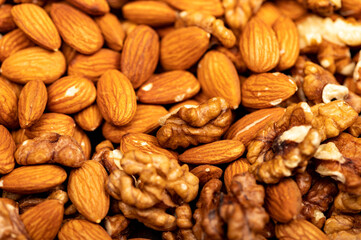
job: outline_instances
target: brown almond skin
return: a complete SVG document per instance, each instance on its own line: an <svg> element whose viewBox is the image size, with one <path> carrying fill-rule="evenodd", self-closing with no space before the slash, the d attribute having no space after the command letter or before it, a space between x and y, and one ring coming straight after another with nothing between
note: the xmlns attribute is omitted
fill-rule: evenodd
<svg viewBox="0 0 361 240"><path fill-rule="evenodd" d="M111 240L111 238L108 234L100 225L89 222L90 221L73 219L68 221L63 225L58 234L58 239L61 240L71 240L75 239L80 240L100 240L98 239L107 240Z"/></svg>
<svg viewBox="0 0 361 240"><path fill-rule="evenodd" d="M18 98L15 93L12 89L6 82L0 80L0 124L4 125L9 128L14 128L18 127Z"/></svg>
<svg viewBox="0 0 361 240"><path fill-rule="evenodd" d="M3 61L8 57L16 52L20 50L34 45L34 44L26 35L23 31L19 29L16 29L4 35L0 40L0 61Z"/></svg>
<svg viewBox="0 0 361 240"><path fill-rule="evenodd" d="M9 4L4 4L0 5L0 32L5 32L10 31L16 28L16 25L13 19L11 14L11 10L13 6Z"/></svg>
<svg viewBox="0 0 361 240"><path fill-rule="evenodd" d="M52 112L64 113L69 114L75 113L87 107L92 104L95 100L96 96L96 89L92 81L82 77L74 76L67 76L58 80L51 84L48 88L48 96L47 109Z"/></svg>
<svg viewBox="0 0 361 240"><path fill-rule="evenodd" d="M167 3L173 7L180 10L190 10L201 11L208 14L218 17L224 14L224 9L220 0L206 0L208 1L200 0L165 0L163 1Z"/></svg>
<svg viewBox="0 0 361 240"><path fill-rule="evenodd" d="M142 85L153 73L157 65L159 57L159 38L156 32L151 28L145 25L139 25L128 35L125 41L122 53L121 62L120 68L122 73L130 80L133 85L135 89Z"/></svg>
<svg viewBox="0 0 361 240"><path fill-rule="evenodd" d="M15 83L11 81L0 75L0 82L2 82L8 85L18 98L20 95L21 91L23 87L24 86L17 83Z"/></svg>
<svg viewBox="0 0 361 240"><path fill-rule="evenodd" d="M84 13L74 8L67 4L63 3L52 3L50 14L63 40L70 46L79 52L85 54L92 54L99 50L103 46L104 40L100 30L94 20Z"/></svg>
<svg viewBox="0 0 361 240"><path fill-rule="evenodd" d="M75 115L74 118L76 122L83 130L88 131L93 131L99 127L101 125L103 118L97 105L98 104L94 104L84 109Z"/></svg>
<svg viewBox="0 0 361 240"><path fill-rule="evenodd" d="M31 208L24 213L20 217L24 224L27 231L33 240L50 240L54 239L60 229L61 225L63 219L64 209L63 205L57 200L45 200L45 201Z"/></svg>
<svg viewBox="0 0 361 240"><path fill-rule="evenodd" d="M19 121L21 128L27 128L34 124L35 122L39 120L43 113L45 109L48 98L47 90L45 84L41 81L30 81L25 85L20 94L18 106L18 111Z"/></svg>
<svg viewBox="0 0 361 240"><path fill-rule="evenodd" d="M300 212L301 208L302 198L301 193L296 182L290 178L285 178L278 183L273 185L267 185L266 190L266 197L265 201L266 207L270 216L275 220L282 223L286 223L295 218Z"/></svg>
<svg viewBox="0 0 361 240"><path fill-rule="evenodd" d="M68 68L68 75L72 75L85 77L94 81L97 81L101 75L105 72L110 69L119 69L121 54L115 51L108 49L103 48L98 51L92 55L85 55L77 53L69 63Z"/></svg>
<svg viewBox="0 0 361 240"><path fill-rule="evenodd" d="M13 54L9 57L4 60L1 67L2 75L16 83L25 84L30 81L35 80L42 80L45 84L49 84L60 78L66 70L66 62L64 56L60 51L52 52L39 47L31 47L29 48L23 49Z"/></svg>
<svg viewBox="0 0 361 240"><path fill-rule="evenodd" d="M95 18L95 21L99 27L102 33L108 47L115 51L119 51L122 50L124 42L125 36L125 32L120 21L119 20L114 14L110 13L106 13L105 15Z"/></svg>
<svg viewBox="0 0 361 240"><path fill-rule="evenodd" d="M199 105L199 102L193 99L191 99L175 104L169 108L169 112L174 112L181 108L182 107L186 105Z"/></svg>
<svg viewBox="0 0 361 240"><path fill-rule="evenodd" d="M243 153L245 149L244 145L240 141L230 140L222 140L216 141L211 143L202 145L197 147L191 148L187 150L179 156L179 161L186 163L193 164L218 164L227 163L232 161L240 157Z"/></svg>
<svg viewBox="0 0 361 240"><path fill-rule="evenodd" d="M85 156L85 159L90 159L91 155L91 143L89 138L85 132L81 129L78 127L76 127L73 136L73 138L78 142L82 149Z"/></svg>
<svg viewBox="0 0 361 240"><path fill-rule="evenodd" d="M190 171L193 174L199 179L199 183L202 185L208 182L209 180L214 179L219 179L222 175L223 172L222 169L212 165L207 165L207 164L205 165L201 165L194 168Z"/></svg>
<svg viewBox="0 0 361 240"><path fill-rule="evenodd" d="M4 190L12 193L25 194L31 194L45 192L59 185L65 181L67 177L65 170L58 166L52 165L39 165L35 166L28 166L18 167L8 174L4 176L0 179L0 188Z"/></svg>
<svg viewBox="0 0 361 240"><path fill-rule="evenodd" d="M241 101L241 85L236 68L232 62L227 56L222 53L218 51L208 51L204 56L198 65L197 74L203 92L210 97L223 97L230 105L234 109L238 108Z"/></svg>
<svg viewBox="0 0 361 240"><path fill-rule="evenodd" d="M14 169L15 163L14 158L14 154L16 147L15 148L15 143L10 133L4 126L0 125L0 174L6 174L10 172Z"/></svg>
<svg viewBox="0 0 361 240"><path fill-rule="evenodd" d="M11 133L11 134L16 145L17 146L23 142L24 141L28 139L29 139L25 134L25 129L19 128L21 129L15 130L14 129Z"/></svg>
<svg viewBox="0 0 361 240"><path fill-rule="evenodd" d="M154 75L140 87L137 93L138 100L143 103L158 104L169 104L179 102L188 99L192 97L198 93L200 89L200 84L198 80L189 72L181 70L176 70Z"/></svg>
<svg viewBox="0 0 361 240"><path fill-rule="evenodd" d="M25 3L16 5L12 8L11 13L16 24L29 38L39 45L49 50L55 51L59 49L61 44L60 36L57 29L49 16L44 9L39 6L35 4L29 3Z"/></svg>
<svg viewBox="0 0 361 240"><path fill-rule="evenodd" d="M68 65L75 56L76 56L77 52L77 51L64 42L62 45L61 50L64 55L64 56L66 60L66 61Z"/></svg>
<svg viewBox="0 0 361 240"><path fill-rule="evenodd" d="M81 10L86 13L92 15L102 15L109 12L110 10L109 6L106 0L67 0L67 1Z"/></svg>
<svg viewBox="0 0 361 240"><path fill-rule="evenodd" d="M122 9L123 14L124 18L137 24L145 24L150 26L157 27L171 24L175 22L176 18L176 11L167 4L162 2L154 1L137 1L135 2L129 2L124 5Z"/></svg>
<svg viewBox="0 0 361 240"><path fill-rule="evenodd" d="M197 62L206 51L208 48L210 36L207 32L197 27L188 27L175 30L166 35L161 41L160 52L160 60L162 65L164 69L169 70L184 70L189 68Z"/></svg>
<svg viewBox="0 0 361 240"><path fill-rule="evenodd" d="M137 105L136 104L136 98L134 90L132 85L128 78L123 74L117 70L109 70L102 75L97 84L97 103L100 111L105 120L111 123L116 126L121 126L126 124L130 122L133 118L135 114Z"/></svg>
<svg viewBox="0 0 361 240"><path fill-rule="evenodd" d="M275 230L276 236L278 239L282 239L303 240L305 239L310 240L327 240L329 239L321 230L311 223L306 220L294 220L286 224L277 224Z"/></svg>
<svg viewBox="0 0 361 240"><path fill-rule="evenodd" d="M80 168L72 170L69 177L68 186L68 191L69 197L72 202L76 207L79 212L90 221L97 223L100 223L101 221L106 215L109 209L110 200L108 194L105 190L105 182L108 176L103 166L97 161L89 160L84 163Z"/></svg>
<svg viewBox="0 0 361 240"><path fill-rule="evenodd" d="M235 175L243 173L248 171L250 165L247 160L246 158L241 158L229 164L225 170L224 175L224 183L228 193L229 191L230 193L230 188L232 181L232 180Z"/></svg>
<svg viewBox="0 0 361 240"><path fill-rule="evenodd" d="M280 56L279 45L276 35L272 28L256 17L254 17L247 23L244 29L240 38L240 43L239 47L244 61L249 69L256 73L266 72L276 67L279 61Z"/></svg>

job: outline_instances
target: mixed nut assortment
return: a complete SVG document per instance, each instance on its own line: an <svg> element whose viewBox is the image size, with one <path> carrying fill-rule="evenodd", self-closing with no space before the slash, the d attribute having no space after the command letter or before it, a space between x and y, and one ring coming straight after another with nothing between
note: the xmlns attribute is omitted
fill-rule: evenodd
<svg viewBox="0 0 361 240"><path fill-rule="evenodd" d="M140 239L189 240L258 240L262 239L299 240L361 240L361 138L361 45L361 0L159 0L143 1L109 0L0 0L0 232L0 240Z"/></svg>

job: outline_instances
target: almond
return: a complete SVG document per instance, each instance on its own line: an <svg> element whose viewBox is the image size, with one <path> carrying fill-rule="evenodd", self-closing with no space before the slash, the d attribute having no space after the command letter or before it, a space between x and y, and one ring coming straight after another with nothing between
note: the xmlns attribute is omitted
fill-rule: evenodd
<svg viewBox="0 0 361 240"><path fill-rule="evenodd" d="M24 84L32 80L38 80L42 81L46 84L50 84L59 78L65 72L66 68L66 62L63 54L59 51L53 52L43 49L39 47L32 47L23 49L13 54L9 57L5 59L1 67L1 73L7 78L17 83Z"/></svg>
<svg viewBox="0 0 361 240"><path fill-rule="evenodd" d="M62 204L57 200L45 200L45 201L31 208L24 213L20 217L24 224L26 229L30 236L34 240L50 240L54 239L60 229L63 218L64 208Z"/></svg>
<svg viewBox="0 0 361 240"><path fill-rule="evenodd" d="M231 126L226 133L224 137L225 139L229 139L241 141L246 147L251 140L255 137L258 131L262 129L270 122L277 121L284 115L285 109L283 108L271 108L269 109L262 109L251 113L246 115L231 125Z"/></svg>
<svg viewBox="0 0 361 240"><path fill-rule="evenodd" d="M162 66L167 70L184 70L189 68L197 62L206 51L208 49L210 34L203 30L197 27L185 27L173 31L166 35L161 41L160 54L160 58Z"/></svg>
<svg viewBox="0 0 361 240"><path fill-rule="evenodd" d="M143 103L160 104L167 104L179 102L192 97L197 94L200 89L200 84L196 78L189 72L181 70L177 70L154 75L147 81L140 88L137 93L138 100Z"/></svg>
<svg viewBox="0 0 361 240"><path fill-rule="evenodd" d="M13 6L9 4L3 4L1 5L0 6L0 32L5 32L10 31L16 28L16 25L11 14L11 10Z"/></svg>
<svg viewBox="0 0 361 240"><path fill-rule="evenodd" d="M16 24L29 38L39 45L49 50L53 50L55 51L59 49L61 44L61 40L58 32L53 22L44 9L37 5L30 3L25 3L16 5L12 8L11 13Z"/></svg>
<svg viewBox="0 0 361 240"><path fill-rule="evenodd" d="M82 149L86 159L90 159L91 151L91 143L89 138L85 132L83 130L78 127L76 127L74 133L73 138L78 142Z"/></svg>
<svg viewBox="0 0 361 240"><path fill-rule="evenodd" d="M279 11L284 15L289 17L293 20L299 19L300 18L308 13L308 10L304 7L302 3L297 1L279 0L277 0L275 3ZM345 4L345 1L343 0L342 2L342 6L346 5ZM354 4L352 4L353 6L354 8Z"/></svg>
<svg viewBox="0 0 361 240"><path fill-rule="evenodd" d="M179 110L182 107L186 105L195 105L195 106L199 105L199 102L195 100L192 99L188 100L175 104L171 107L169 109L170 114L171 112L175 112Z"/></svg>
<svg viewBox="0 0 361 240"><path fill-rule="evenodd" d="M298 58L300 49L299 48L299 36L297 28L295 24L291 18L284 16L280 16L273 26L273 30L275 31L279 44L280 54L280 60L276 70L281 71L288 69L293 66Z"/></svg>
<svg viewBox="0 0 361 240"><path fill-rule="evenodd" d="M11 81L10 81L4 77L0 75L0 82L2 82L8 85L18 98L19 98L21 91L23 87L22 85L15 83Z"/></svg>
<svg viewBox="0 0 361 240"><path fill-rule="evenodd" d="M96 82L100 76L105 72L110 69L119 69L120 64L121 54L115 51L107 49L101 49L92 55L85 55L78 53L73 58L69 63L68 68L68 74L71 75L83 76Z"/></svg>
<svg viewBox="0 0 361 240"><path fill-rule="evenodd" d="M163 0L163 1L180 10L191 10L200 11L218 17L222 15L223 15L224 11L222 4L220 0L206 0L208 1L200 0Z"/></svg>
<svg viewBox="0 0 361 240"><path fill-rule="evenodd" d="M91 15L102 15L109 12L110 10L109 6L106 0L66 0L69 2L73 5L85 12Z"/></svg>
<svg viewBox="0 0 361 240"><path fill-rule="evenodd" d="M214 179L218 179L222 176L223 170L215 166L209 165L200 165L191 170L190 172L195 175L199 179L199 183L202 185L208 182L209 180Z"/></svg>
<svg viewBox="0 0 361 240"><path fill-rule="evenodd" d="M27 128L25 133L29 138L33 138L38 137L45 133L55 132L61 135L64 135L73 136L75 127L75 123L73 119L69 116L64 114L58 113L44 113L40 119L34 124L31 127Z"/></svg>
<svg viewBox="0 0 361 240"><path fill-rule="evenodd" d="M159 119L169 113L163 106L150 105L146 105L138 104L136 112L134 118L127 124L123 126L116 127L107 122L105 122L102 129L104 137L109 140L115 143L119 143L123 135L127 133L149 133L159 127Z"/></svg>
<svg viewBox="0 0 361 240"><path fill-rule="evenodd" d="M242 105L246 107L255 108L264 108L276 106L293 95L297 91L297 87L296 83L287 76L282 73L276 72L274 73L268 73L256 74L251 76L244 81L242 85Z"/></svg>
<svg viewBox="0 0 361 240"><path fill-rule="evenodd" d="M9 128L14 128L18 127L18 99L15 93L7 83L3 81L0 81L0 124L2 124Z"/></svg>
<svg viewBox="0 0 361 240"><path fill-rule="evenodd" d="M46 86L43 82L38 80L39 81L30 81L26 84L22 90L19 98L18 109L19 121L21 128L27 128L34 124L35 122L39 120L43 113L45 109L48 97Z"/></svg>
<svg viewBox="0 0 361 240"><path fill-rule="evenodd" d="M124 44L121 61L121 71L126 75L136 89L145 82L153 73L158 63L159 55L159 38L156 32L151 28L145 25L139 25L128 35Z"/></svg>
<svg viewBox="0 0 361 240"><path fill-rule="evenodd" d="M108 47L115 51L119 51L122 50L125 37L125 33L121 24L119 20L114 14L110 13L106 13L105 15L95 18L95 20L101 31Z"/></svg>
<svg viewBox="0 0 361 240"><path fill-rule="evenodd" d="M242 158L241 158L229 164L225 170L224 175L224 183L228 193L229 191L230 193L230 188L232 180L235 175L244 173L249 171L248 170L250 165L247 160L248 159Z"/></svg>
<svg viewBox="0 0 361 240"><path fill-rule="evenodd" d="M262 5L259 9L255 15L255 17L259 18L260 19L269 26L272 27L272 26L277 20L281 15L281 14L275 4L271 2L266 2L262 4Z"/></svg>
<svg viewBox="0 0 361 240"><path fill-rule="evenodd" d="M103 118L97 105L98 104L94 104L84 109L75 115L74 118L77 123L83 130L88 131L93 131L99 127L101 125Z"/></svg>
<svg viewBox="0 0 361 240"><path fill-rule="evenodd" d="M230 105L234 109L238 108L241 101L241 86L237 71L233 63L227 56L222 53L218 51L208 51L204 56L198 65L197 74L199 80L202 88L203 92L210 97L223 97Z"/></svg>
<svg viewBox="0 0 361 240"><path fill-rule="evenodd" d="M79 213L80 213L90 221L97 223L100 223L101 221L106 215L109 209L110 200L108 194L105 190L105 182L108 176L103 166L99 162L90 160L84 163L80 168L72 170L69 177L68 186L68 191L69 197L72 202L76 207Z"/></svg>
<svg viewBox="0 0 361 240"><path fill-rule="evenodd" d="M111 123L116 126L121 126L126 124L130 122L134 116L136 111L136 98L135 93L133 87L131 83L126 76L117 70L109 70L102 75L97 84L97 103L100 111L105 120Z"/></svg>
<svg viewBox="0 0 361 240"><path fill-rule="evenodd" d="M26 136L25 131L25 129L21 128L22 129L14 130L12 131L11 134L14 141L16 145L17 146L23 142L24 141L28 139L30 139Z"/></svg>
<svg viewBox="0 0 361 240"><path fill-rule="evenodd" d="M8 174L4 176L0 179L0 188L4 190L12 193L25 194L31 194L45 192L61 184L66 180L67 176L66 172L61 167L53 165L38 165L34 166L28 166L18 167Z"/></svg>
<svg viewBox="0 0 361 240"><path fill-rule="evenodd" d="M68 44L64 43L63 42L61 49L62 53L63 53L67 63L68 65L71 61L76 55L77 54L76 50L69 46Z"/></svg>
<svg viewBox="0 0 361 240"><path fill-rule="evenodd" d="M14 169L15 163L14 158L14 154L16 147L15 148L15 143L10 133L4 126L0 125L0 174L5 174L10 172Z"/></svg>
<svg viewBox="0 0 361 240"><path fill-rule="evenodd" d="M50 14L60 34L65 42L70 46L79 52L85 54L92 54L99 50L102 46L104 41L100 30L94 20L87 15L80 11L64 3L52 3Z"/></svg>
<svg viewBox="0 0 361 240"><path fill-rule="evenodd" d="M167 4L162 2L154 1L137 1L135 2L129 2L123 6L122 10L124 18L138 24L144 24L156 27L167 25L174 23L176 19L176 12Z"/></svg>
<svg viewBox="0 0 361 240"><path fill-rule="evenodd" d="M78 220L74 219L68 221L63 225L58 234L58 239L61 240L71 240L75 239L80 240L100 240L98 239L107 240L111 240L111 238L107 233L100 225L92 223L88 221L84 220Z"/></svg>
<svg viewBox="0 0 361 240"><path fill-rule="evenodd" d="M279 45L276 35L272 28L266 24L258 18L254 17L247 23L244 29L240 38L240 50L244 61L249 69L257 73L266 72L276 67L279 61L280 56Z"/></svg>
<svg viewBox="0 0 361 240"><path fill-rule="evenodd" d="M48 96L47 109L52 112L65 113L69 114L77 112L92 104L95 100L96 96L96 89L93 83L89 80L85 78L76 76L68 76L60 79L51 84L48 88Z"/></svg>
<svg viewBox="0 0 361 240"><path fill-rule="evenodd" d="M179 156L179 161L186 163L193 164L218 164L227 163L232 161L240 157L243 153L245 149L244 145L240 141L230 140L221 140L199 146L197 147L191 148L187 150Z"/></svg>
<svg viewBox="0 0 361 240"><path fill-rule="evenodd" d="M278 239L282 239L303 240L305 239L310 240L327 240L329 239L321 230L311 223L305 220L294 220L286 224L277 224L275 230L276 236Z"/></svg>
<svg viewBox="0 0 361 240"><path fill-rule="evenodd" d="M26 35L23 31L19 29L16 29L4 35L0 40L0 61L3 61L8 57L16 52L20 50L34 45L34 44Z"/></svg>

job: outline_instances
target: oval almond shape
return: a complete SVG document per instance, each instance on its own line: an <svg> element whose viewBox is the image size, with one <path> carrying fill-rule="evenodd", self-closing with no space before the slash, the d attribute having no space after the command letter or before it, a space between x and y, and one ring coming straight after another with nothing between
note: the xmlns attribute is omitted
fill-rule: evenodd
<svg viewBox="0 0 361 240"><path fill-rule="evenodd" d="M48 98L47 90L45 84L41 81L30 81L25 85L20 94L18 105L18 111L19 121L21 128L28 128L41 118L46 106Z"/></svg>
<svg viewBox="0 0 361 240"><path fill-rule="evenodd" d="M64 208L62 204L57 200L45 200L45 201L29 209L24 213L20 217L24 224L26 229L30 236L34 240L51 240L55 238L61 226L63 218L64 212Z"/></svg>
<svg viewBox="0 0 361 240"><path fill-rule="evenodd" d="M181 70L177 70L154 75L147 81L140 88L137 93L138 100L143 103L160 104L169 104L179 102L188 99L192 97L198 93L200 89L200 84L193 74L189 72Z"/></svg>
<svg viewBox="0 0 361 240"><path fill-rule="evenodd" d="M224 9L220 0L206 0L208 1L202 0L165 0L163 1L167 3L173 7L180 10L190 10L199 11L218 17L224 14Z"/></svg>
<svg viewBox="0 0 361 240"><path fill-rule="evenodd" d="M241 101L241 85L236 68L232 62L227 56L222 53L218 51L208 51L204 56L198 65L197 74L200 83L203 91L207 96L212 97L223 97L230 105L234 109L238 108Z"/></svg>
<svg viewBox="0 0 361 240"><path fill-rule="evenodd" d="M66 43L73 48L79 52L85 54L92 54L99 50L103 46L104 40L100 30L94 20L84 13L67 4L63 3L54 3L51 7L50 14L61 36Z"/></svg>
<svg viewBox="0 0 361 240"><path fill-rule="evenodd" d="M15 93L8 84L4 81L0 81L0 124L1 124L9 128L14 128L18 127L18 98Z"/></svg>
<svg viewBox="0 0 361 240"><path fill-rule="evenodd" d="M65 170L58 166L52 165L38 165L34 166L28 166L18 167L8 174L4 176L0 179L0 188L4 190L12 193L25 194L31 194L45 192L63 183L67 179L67 174Z"/></svg>
<svg viewBox="0 0 361 240"><path fill-rule="evenodd" d="M26 35L23 31L19 29L16 29L4 35L0 40L0 61L3 61L8 57L18 51L34 45L34 44Z"/></svg>
<svg viewBox="0 0 361 240"><path fill-rule="evenodd" d="M60 79L51 84L48 88L48 98L47 109L52 112L64 113L69 114L75 113L89 106L95 101L96 97L96 89L93 83L89 80L85 78L76 76L68 76Z"/></svg>
<svg viewBox="0 0 361 240"><path fill-rule="evenodd" d="M136 89L143 84L153 73L158 63L159 55L159 38L156 32L151 28L145 25L140 25L135 27L127 37L125 41L122 53L121 62L121 71L131 82Z"/></svg>
<svg viewBox="0 0 361 240"><path fill-rule="evenodd" d="M123 14L124 18L137 24L145 24L150 26L157 27L171 24L175 22L176 18L176 11L167 4L162 2L154 1L137 1L135 2L129 2L124 5L122 9Z"/></svg>
<svg viewBox="0 0 361 240"><path fill-rule="evenodd" d="M74 118L76 122L83 130L88 131L93 131L99 127L101 125L103 118L97 105L98 104L94 104L84 109L75 115Z"/></svg>
<svg viewBox="0 0 361 240"><path fill-rule="evenodd" d="M207 183L209 180L214 179L219 179L222 175L223 172L221 168L211 165L207 165L207 164L205 165L201 165L194 168L190 171L193 174L199 179L199 182L201 185Z"/></svg>
<svg viewBox="0 0 361 240"><path fill-rule="evenodd" d="M245 80L242 84L242 105L246 107L253 108L266 108L275 106L279 104L293 95L297 91L297 87L296 83L283 73L276 72L274 73L266 73L256 74L251 76Z"/></svg>
<svg viewBox="0 0 361 240"><path fill-rule="evenodd" d="M61 135L64 135L73 136L75 128L75 123L71 116L59 113L44 113L38 121L30 127L26 129L25 133L27 137L32 138L38 137L45 133L55 132Z"/></svg>
<svg viewBox="0 0 361 240"><path fill-rule="evenodd" d="M275 229L276 237L279 239L284 239L301 240L305 239L305 237L309 240L328 240L329 238L317 227L311 223L306 220L300 219L302 220L293 220L290 222L286 224L277 224Z"/></svg>
<svg viewBox="0 0 361 240"><path fill-rule="evenodd" d="M49 50L55 51L59 49L61 44L61 40L58 31L53 22L49 16L43 8L35 4L29 3L25 3L16 5L12 8L11 13L16 24L29 38L39 45Z"/></svg>
<svg viewBox="0 0 361 240"><path fill-rule="evenodd" d="M105 189L105 181L107 180L108 176L103 166L97 161L89 160L84 163L80 168L72 170L69 177L68 184L68 191L69 197L72 202L76 207L79 213L80 213L91 222L100 223L101 221L106 215L109 209L110 199L108 194Z"/></svg>
<svg viewBox="0 0 361 240"><path fill-rule="evenodd" d="M110 10L110 8L106 0L66 0L84 12L91 15L102 15L109 12Z"/></svg>
<svg viewBox="0 0 361 240"><path fill-rule="evenodd" d="M230 188L232 181L232 180L235 175L244 173L249 171L248 170L250 165L247 160L246 158L242 158L235 161L234 161L228 165L224 172L224 183L228 193L229 191L230 193Z"/></svg>
<svg viewBox="0 0 361 240"><path fill-rule="evenodd" d="M14 5L6 4L1 4L0 7L0 32L5 32L10 31L16 28L16 25L11 14L11 10L13 6Z"/></svg>
<svg viewBox="0 0 361 240"><path fill-rule="evenodd" d="M60 78L66 70L66 61L64 55L60 51L52 52L39 47L31 47L29 48L23 49L13 54L9 57L5 59L1 67L2 75L11 80L17 83L24 84L30 81L34 80L38 80L42 81L46 84L49 84Z"/></svg>
<svg viewBox="0 0 361 240"><path fill-rule="evenodd" d="M8 130L4 126L0 125L0 174L6 174L10 172L14 169L15 164L14 157L14 153L16 148L15 143L12 136Z"/></svg>
<svg viewBox="0 0 361 240"><path fill-rule="evenodd" d="M244 29L240 38L240 45L239 47L244 61L247 67L254 72L260 73L268 71L276 67L279 61L280 56L279 45L276 35L272 28L256 17L254 17L247 23Z"/></svg>
<svg viewBox="0 0 361 240"><path fill-rule="evenodd" d="M160 53L160 60L163 67L167 70L184 70L189 68L197 62L206 51L209 45L210 34L201 29L197 27L185 27L173 31L168 34L161 40Z"/></svg>
<svg viewBox="0 0 361 240"><path fill-rule="evenodd" d="M256 136L257 132L265 127L268 123L274 121L278 121L283 115L286 109L282 108L270 108L268 109L261 109L246 115L231 125L227 131L224 137L226 139L237 140L242 142L246 147L252 139Z"/></svg>
<svg viewBox="0 0 361 240"><path fill-rule="evenodd" d="M193 164L218 164L227 163L232 161L242 156L245 149L245 147L240 141L230 140L222 140L216 141L211 143L202 145L197 147L191 148L187 150L179 156L179 161L186 163Z"/></svg>
<svg viewBox="0 0 361 240"><path fill-rule="evenodd" d="M136 101L136 96L132 85L128 78L123 74L117 70L109 70L102 75L97 84L97 103L100 111L105 120L111 123L116 126L120 126L128 124L133 118L135 114L137 106Z"/></svg>
<svg viewBox="0 0 361 240"><path fill-rule="evenodd" d="M80 145L83 152L85 156L85 159L90 159L91 155L91 143L89 138L85 132L81 129L78 127L76 127L74 133L73 137L78 143Z"/></svg>
<svg viewBox="0 0 361 240"><path fill-rule="evenodd" d="M120 64L121 54L115 51L107 49L101 49L92 55L84 55L79 53L78 52L70 62L68 66L68 74L71 75L83 76L96 82L100 76L110 69L119 69Z"/></svg>
<svg viewBox="0 0 361 240"><path fill-rule="evenodd" d="M119 20L114 14L110 13L106 13L105 15L95 18L95 20L101 31L108 47L115 51L119 51L122 50L125 37L125 32L120 21Z"/></svg>
<svg viewBox="0 0 361 240"><path fill-rule="evenodd" d="M109 235L100 225L92 223L88 221L84 220L78 220L74 219L68 221L63 225L58 234L58 239L61 240L75 240L73 239L82 240L100 240L98 239L107 240L111 240L111 237Z"/></svg>

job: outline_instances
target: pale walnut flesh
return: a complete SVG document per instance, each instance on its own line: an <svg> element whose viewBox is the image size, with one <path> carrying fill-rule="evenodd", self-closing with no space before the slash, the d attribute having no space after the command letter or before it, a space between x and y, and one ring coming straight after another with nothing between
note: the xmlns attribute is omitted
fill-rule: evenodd
<svg viewBox="0 0 361 240"><path fill-rule="evenodd" d="M327 220L324 227L324 230L330 240L360 239L361 237L361 216L359 215L334 215L327 219Z"/></svg>

